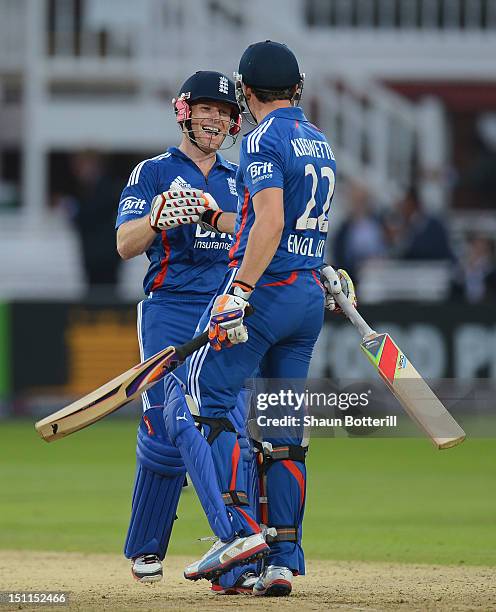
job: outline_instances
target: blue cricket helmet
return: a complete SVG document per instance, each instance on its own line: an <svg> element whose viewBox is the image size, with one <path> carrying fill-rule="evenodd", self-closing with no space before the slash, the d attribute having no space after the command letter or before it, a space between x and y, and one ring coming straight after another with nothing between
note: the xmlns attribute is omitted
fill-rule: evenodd
<svg viewBox="0 0 496 612"><path fill-rule="evenodd" d="M240 60L238 72L244 84L258 89L269 90L285 89L300 84L302 77L297 60L293 52L285 44L267 40L250 45L243 54Z"/></svg>
<svg viewBox="0 0 496 612"><path fill-rule="evenodd" d="M212 71L198 71L188 78L184 83L179 91L178 98L182 96L190 103L202 99L224 102L237 108L237 103L235 95L235 87L233 82L226 76L220 72Z"/></svg>
<svg viewBox="0 0 496 612"><path fill-rule="evenodd" d="M235 86L232 80L222 73L214 71L197 71L185 81L180 90L177 98L172 99L178 123L182 123L190 119L191 113L191 109L190 104L196 101L203 100L208 100L222 102L229 104L232 108L231 117L231 125L229 129L229 135L234 137L238 134L241 128L241 116L235 93Z"/></svg>

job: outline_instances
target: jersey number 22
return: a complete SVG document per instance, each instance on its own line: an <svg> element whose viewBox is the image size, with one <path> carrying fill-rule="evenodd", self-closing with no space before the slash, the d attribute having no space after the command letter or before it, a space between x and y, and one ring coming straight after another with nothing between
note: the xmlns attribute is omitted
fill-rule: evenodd
<svg viewBox="0 0 496 612"><path fill-rule="evenodd" d="M325 166L320 168L321 177L328 180L328 190L321 214L317 217L310 216L312 210L316 207L317 203L315 198L317 191L318 183L319 179L315 168L313 164L306 164L305 169L305 176L311 175L312 179L311 196L306 205L304 213L297 219L296 226L296 230L314 229L318 228L320 232L327 233L328 229L328 213L335 187L335 175L332 168Z"/></svg>

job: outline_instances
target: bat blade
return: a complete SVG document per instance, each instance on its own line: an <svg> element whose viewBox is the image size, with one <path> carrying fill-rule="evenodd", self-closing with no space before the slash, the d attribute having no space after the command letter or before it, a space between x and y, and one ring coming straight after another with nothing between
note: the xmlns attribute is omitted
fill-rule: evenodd
<svg viewBox="0 0 496 612"><path fill-rule="evenodd" d="M389 334L385 333L364 339L361 344L361 348L408 414L431 439L438 449L450 448L459 444L465 439L466 435L463 430L441 402L394 341Z"/></svg>
<svg viewBox="0 0 496 612"><path fill-rule="evenodd" d="M57 440L83 428L103 418L133 400L159 380L178 363L178 348L169 346L142 363L134 366L125 372L83 397L58 411L37 422L35 428L43 439L48 442Z"/></svg>
<svg viewBox="0 0 496 612"><path fill-rule="evenodd" d="M355 307L342 291L340 279L332 266L325 266L322 271L328 282L327 289L332 292L338 304L362 337L361 348L408 414L431 439L438 449L450 448L459 444L466 438L465 433L396 344L389 334L377 334L363 318Z"/></svg>
<svg viewBox="0 0 496 612"><path fill-rule="evenodd" d="M182 363L197 350L208 343L209 339L208 330L181 345L166 347L144 362L137 365L73 403L37 422L35 428L43 439L48 442L54 441L86 427L110 414L134 399ZM245 310L245 317L251 316L255 310L248 304Z"/></svg>

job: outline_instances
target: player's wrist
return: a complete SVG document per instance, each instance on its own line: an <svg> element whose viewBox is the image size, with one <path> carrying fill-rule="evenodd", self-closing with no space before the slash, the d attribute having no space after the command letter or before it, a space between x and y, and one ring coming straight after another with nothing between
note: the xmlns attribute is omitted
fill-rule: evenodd
<svg viewBox="0 0 496 612"><path fill-rule="evenodd" d="M148 218L150 228L157 234L160 234L162 230L154 225L153 219L150 215Z"/></svg>
<svg viewBox="0 0 496 612"><path fill-rule="evenodd" d="M217 210L207 209L201 216L201 220L202 224L206 225L212 228L215 232L221 233L218 225L220 218L223 214L223 210Z"/></svg>
<svg viewBox="0 0 496 612"><path fill-rule="evenodd" d="M255 287L241 280L236 279L232 284L229 293L238 297L240 297L246 301L248 301L255 288Z"/></svg>

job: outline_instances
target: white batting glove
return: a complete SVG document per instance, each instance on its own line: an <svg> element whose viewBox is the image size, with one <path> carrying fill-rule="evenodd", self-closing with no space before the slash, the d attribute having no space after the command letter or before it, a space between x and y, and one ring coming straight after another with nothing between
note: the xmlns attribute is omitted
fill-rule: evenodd
<svg viewBox="0 0 496 612"><path fill-rule="evenodd" d="M209 340L210 344L214 350L219 351L224 348L228 348L236 344L248 341L248 331L243 321L246 309L249 305L247 300L254 288L240 281L235 281L228 294L218 295L213 304L210 316L209 331Z"/></svg>
<svg viewBox="0 0 496 612"><path fill-rule="evenodd" d="M325 293L325 308L335 313L339 313L343 311L336 302L334 295L335 293L332 282L332 278L326 271L333 268L329 266L324 266L321 270L321 281L324 287ZM337 269L336 272L341 285L341 290L350 301L356 309L357 301L354 284L350 276L344 269Z"/></svg>
<svg viewBox="0 0 496 612"><path fill-rule="evenodd" d="M192 189L181 191L168 191L157 195L153 200L150 215L150 224L153 229L158 232L175 228L183 225L195 223L201 223L203 214L209 211L217 211L219 208L213 197L205 193L202 190Z"/></svg>

